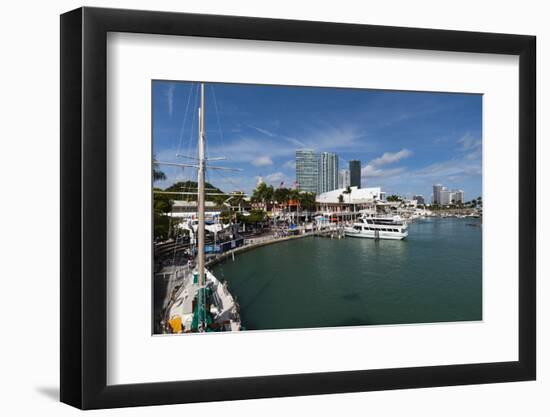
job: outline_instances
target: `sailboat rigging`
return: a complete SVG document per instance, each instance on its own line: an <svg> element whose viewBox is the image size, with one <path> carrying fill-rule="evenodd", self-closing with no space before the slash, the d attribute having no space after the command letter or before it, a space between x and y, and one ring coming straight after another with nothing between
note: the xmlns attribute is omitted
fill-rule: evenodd
<svg viewBox="0 0 550 417"><path fill-rule="evenodd" d="M240 329L240 320L236 303L224 284L220 283L212 274L206 271L205 232L207 228L205 217L205 199L206 191L205 174L206 170L241 171L240 169L218 166L211 166L206 162L224 160L225 157L206 158L205 149L206 136L205 125L205 84L200 83L200 103L198 109L198 157L177 154L176 156L194 160L192 163L182 163L154 161L155 164L179 167L189 167L197 169L197 213L198 223L196 229L197 257L196 268L193 272L193 280L189 282L188 287L181 292L180 297L188 297L189 289L196 289L196 301L192 308L192 321L188 328L192 331L204 332L208 330L210 324L207 299L207 293L215 291L217 296L212 298L218 301L215 310L222 323L230 322L231 330ZM189 192L168 192L156 191L162 193L170 193L186 195L195 193ZM211 281L212 285L208 287L207 278ZM220 193L213 193L224 195Z"/></svg>

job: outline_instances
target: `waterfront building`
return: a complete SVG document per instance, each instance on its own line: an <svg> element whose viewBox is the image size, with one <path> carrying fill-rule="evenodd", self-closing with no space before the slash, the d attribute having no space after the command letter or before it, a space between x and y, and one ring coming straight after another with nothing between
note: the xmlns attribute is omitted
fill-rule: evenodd
<svg viewBox="0 0 550 417"><path fill-rule="evenodd" d="M445 188L439 192L439 204L443 206L451 204L453 200L453 192Z"/></svg>
<svg viewBox="0 0 550 417"><path fill-rule="evenodd" d="M464 204L464 191L460 189L450 190L440 184L434 184L433 187L433 203L441 205L460 204Z"/></svg>
<svg viewBox="0 0 550 417"><path fill-rule="evenodd" d="M417 204L420 205L425 205L425 201L423 196L421 195L414 195L413 198L413 200L416 200Z"/></svg>
<svg viewBox="0 0 550 417"><path fill-rule="evenodd" d="M338 184L338 188L346 188L350 186L351 186L350 175L350 170L346 170L344 169L339 172Z"/></svg>
<svg viewBox="0 0 550 417"><path fill-rule="evenodd" d="M361 161L357 160L350 160L349 163L350 182L350 186L355 186L353 187L361 188Z"/></svg>
<svg viewBox="0 0 550 417"><path fill-rule="evenodd" d="M297 188L303 191L317 193L318 181L318 173L319 165L318 158L314 151L309 149L296 150L296 182Z"/></svg>
<svg viewBox="0 0 550 417"><path fill-rule="evenodd" d="M433 204L441 204L441 194L440 196L441 191L443 191L445 187L442 186L442 184L436 184L434 185L433 186L433 195L432 200Z"/></svg>
<svg viewBox="0 0 550 417"><path fill-rule="evenodd" d="M380 187L360 188L351 185L349 194L347 188L340 188L317 195L316 202L318 211L325 212L350 211L374 207L375 204L385 200L385 192L382 191Z"/></svg>
<svg viewBox="0 0 550 417"><path fill-rule="evenodd" d="M197 206L197 201L190 201L174 200L172 206L171 211L167 215L173 218L190 219L198 219ZM220 204L218 204L212 201L205 201L205 217L209 219L219 217L224 207Z"/></svg>
<svg viewBox="0 0 550 417"><path fill-rule="evenodd" d="M464 202L464 191L462 190L454 190L453 193L454 194L454 198L453 198L456 204L463 204Z"/></svg>
<svg viewBox="0 0 550 417"><path fill-rule="evenodd" d="M338 158L336 154L328 152L322 152L319 157L318 170L318 183L317 192L319 194L334 190L338 188Z"/></svg>

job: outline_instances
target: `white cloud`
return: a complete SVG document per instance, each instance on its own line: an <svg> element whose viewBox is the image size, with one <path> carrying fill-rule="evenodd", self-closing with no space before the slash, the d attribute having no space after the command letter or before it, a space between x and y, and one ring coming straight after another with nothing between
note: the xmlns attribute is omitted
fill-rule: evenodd
<svg viewBox="0 0 550 417"><path fill-rule="evenodd" d="M277 135L277 134L273 132L266 129L265 129L251 125L247 125L251 128L261 133L270 137L276 137Z"/></svg>
<svg viewBox="0 0 550 417"><path fill-rule="evenodd" d="M481 165L477 162L468 162L463 159L454 159L446 161L432 164L423 168L411 172L408 174L412 177L431 179L435 181L442 181L442 179L452 177L457 178L467 176L481 175L482 171Z"/></svg>
<svg viewBox="0 0 550 417"><path fill-rule="evenodd" d="M293 159L288 161L283 164L283 168L291 170L294 170L296 167L296 161Z"/></svg>
<svg viewBox="0 0 550 417"><path fill-rule="evenodd" d="M367 165L362 168L362 177L367 179L374 178L387 178L401 175L406 171L406 167L401 167L389 169L383 169L377 168L371 165Z"/></svg>
<svg viewBox="0 0 550 417"><path fill-rule="evenodd" d="M286 182L287 178L285 174L281 172L276 172L266 176L264 179L266 183L274 184L278 185L282 182Z"/></svg>
<svg viewBox="0 0 550 417"><path fill-rule="evenodd" d="M175 88L175 84L170 84L165 92L167 99L168 112L171 117L173 113L173 105Z"/></svg>
<svg viewBox="0 0 550 417"><path fill-rule="evenodd" d="M278 135L273 132L274 137L266 134L259 138L255 136L242 136L237 139L225 144L217 144L209 146L209 152L213 155L225 155L230 162L243 162L250 163L261 156L268 155L272 158L284 157L288 158L294 156L296 149L305 148L326 151L338 152L353 149L369 149L375 145L364 140L366 135L350 127L342 127L326 126L322 128L309 128L300 140L283 135Z"/></svg>
<svg viewBox="0 0 550 417"><path fill-rule="evenodd" d="M465 151L469 151L474 150L480 148L482 143L480 139L475 137L469 133L467 133L460 138L459 138L457 142L461 145L459 150Z"/></svg>
<svg viewBox="0 0 550 417"><path fill-rule="evenodd" d="M394 163L411 156L413 152L404 148L397 152L386 152L381 156L372 160L365 166L361 170L362 177L366 179L373 178L387 178L401 175L406 171L406 167L399 167L388 169L382 169L381 167L385 165Z"/></svg>
<svg viewBox="0 0 550 417"><path fill-rule="evenodd" d="M397 152L391 153L393 152L385 152L382 156L375 159L369 162L369 165L376 166L380 166L397 162L403 159L410 157L414 153L409 150L404 148Z"/></svg>
<svg viewBox="0 0 550 417"><path fill-rule="evenodd" d="M474 151L469 153L465 155L465 159L468 160L475 160L480 158L481 156L481 149Z"/></svg>
<svg viewBox="0 0 550 417"><path fill-rule="evenodd" d="M257 167L261 167L273 165L273 163L272 159L268 156L260 156L252 160L251 164Z"/></svg>

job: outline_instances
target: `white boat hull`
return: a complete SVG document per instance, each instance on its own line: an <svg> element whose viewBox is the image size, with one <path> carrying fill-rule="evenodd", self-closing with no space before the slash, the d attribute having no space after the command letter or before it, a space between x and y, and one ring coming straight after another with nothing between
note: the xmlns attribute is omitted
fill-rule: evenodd
<svg viewBox="0 0 550 417"><path fill-rule="evenodd" d="M408 235L408 231L402 232L384 232L382 231L378 232L378 237L374 231L363 231L349 230L345 230L345 234L347 237L366 238L374 239L397 240L401 240L405 239Z"/></svg>

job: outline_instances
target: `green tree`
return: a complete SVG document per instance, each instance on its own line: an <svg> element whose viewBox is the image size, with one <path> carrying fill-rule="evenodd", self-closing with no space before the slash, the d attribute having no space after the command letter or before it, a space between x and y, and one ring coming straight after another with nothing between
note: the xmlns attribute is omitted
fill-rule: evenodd
<svg viewBox="0 0 550 417"><path fill-rule="evenodd" d="M267 220L267 214L262 210L252 210L249 215L244 215L240 213L237 213L237 221L247 224L255 224L261 222L263 222Z"/></svg>
<svg viewBox="0 0 550 417"><path fill-rule="evenodd" d="M286 206L286 203L287 204L291 194L289 189L287 188L279 188L275 190L274 191L273 198L275 202L279 204L279 205Z"/></svg>
<svg viewBox="0 0 550 417"><path fill-rule="evenodd" d="M301 205L301 201L300 200L302 193L299 189L293 189L289 190L289 199L296 201L299 205Z"/></svg>
<svg viewBox="0 0 550 417"><path fill-rule="evenodd" d="M153 180L154 182L167 179L165 173L160 170L159 165L155 158L155 156L153 156Z"/></svg>
<svg viewBox="0 0 550 417"><path fill-rule="evenodd" d="M236 192L232 193L229 199L229 203L234 207L240 207L244 204L245 200L245 194L242 192Z"/></svg>
<svg viewBox="0 0 550 417"><path fill-rule="evenodd" d="M402 201L402 198L397 195L391 195L386 198L386 200L389 202L397 202Z"/></svg>
<svg viewBox="0 0 550 417"><path fill-rule="evenodd" d="M343 192L344 195L345 193L348 197L348 203L351 203L351 192L352 194L351 186L348 186ZM342 200L341 202L343 202Z"/></svg>
<svg viewBox="0 0 550 417"><path fill-rule="evenodd" d="M273 186L268 186L262 182L256 188L253 192L251 199L254 202L261 203L266 211L268 208L268 203L271 203L273 201L274 191Z"/></svg>
<svg viewBox="0 0 550 417"><path fill-rule="evenodd" d="M315 197L315 193L309 192L299 192L298 197L298 199L300 203L300 207L305 210L311 211L315 211L316 205Z"/></svg>
<svg viewBox="0 0 550 417"><path fill-rule="evenodd" d="M163 191L172 192L184 192L187 194L181 194L181 197L173 195L184 201L197 201L197 195L198 185L196 181L191 181L182 181L172 184ZM205 201L213 201L221 205L229 196L220 189L207 182L205 184Z"/></svg>
<svg viewBox="0 0 550 417"><path fill-rule="evenodd" d="M169 195L158 193L162 189L154 188L153 201L154 237L155 241L156 239L164 240L168 239L171 230L171 218L169 215L172 209L173 201Z"/></svg>

